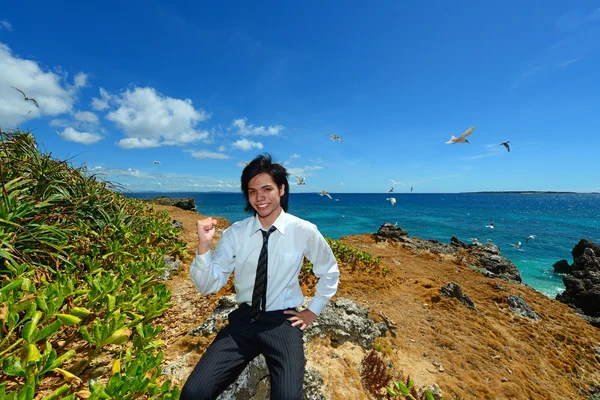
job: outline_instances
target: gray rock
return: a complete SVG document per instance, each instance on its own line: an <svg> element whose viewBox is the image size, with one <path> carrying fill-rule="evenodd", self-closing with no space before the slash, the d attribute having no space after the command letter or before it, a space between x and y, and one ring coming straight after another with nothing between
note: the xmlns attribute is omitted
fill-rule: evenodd
<svg viewBox="0 0 600 400"><path fill-rule="evenodd" d="M518 295L508 295L508 304L510 309L518 316L528 318L533 320L537 322L541 319L539 315L533 311L530 305L526 302L522 296Z"/></svg>
<svg viewBox="0 0 600 400"><path fill-rule="evenodd" d="M567 304L576 311L576 313L596 327L600 327L600 246L586 239L581 239L575 246L572 251L574 263L564 270L570 270L563 277L563 282L566 288L564 292L556 296L556 299Z"/></svg>
<svg viewBox="0 0 600 400"><path fill-rule="evenodd" d="M333 346L337 346L349 341L367 349L373 348L375 338L383 335L388 330L384 322L376 323L368 317L369 310L360 306L349 299L338 298L327 305L318 318L309 329L305 330L304 339L305 344L316 337L329 337ZM220 400L250 400L269 399L270 387L269 370L262 355L255 359L243 370L234 383L217 398ZM217 332L217 324L219 320L226 319L229 313L238 307L234 295L220 297L219 304L213 313L199 326L191 330L188 334L196 336L201 335L207 336ZM313 368L307 368L304 377L304 395L306 400L328 400L322 390L323 378L319 371ZM312 299L307 297L301 307L307 307Z"/></svg>
<svg viewBox="0 0 600 400"><path fill-rule="evenodd" d="M571 273L573 272L571 267L566 259L562 259L553 264L553 269L555 273L562 273L566 274Z"/></svg>
<svg viewBox="0 0 600 400"><path fill-rule="evenodd" d="M471 247L468 252L477 259L481 265L481 268L493 274L490 276L501 278L516 283L522 283L522 280L520 272L517 267L508 259L501 255L499 247L491 243L486 243L482 245L472 246Z"/></svg>
<svg viewBox="0 0 600 400"><path fill-rule="evenodd" d="M375 236L377 241L378 238L388 238L394 240L392 241L397 241L404 237L407 237L408 235L407 231L398 226L393 225L389 222L385 222L379 229Z"/></svg>
<svg viewBox="0 0 600 400"><path fill-rule="evenodd" d="M211 315L201 324L189 331L188 334L192 336L208 336L218 332L218 322L221 321L226 320L230 312L236 309L238 306L235 295L233 294L226 296L219 297L219 303Z"/></svg>
<svg viewBox="0 0 600 400"><path fill-rule="evenodd" d="M329 337L331 341L332 346L336 347L346 342L352 342L366 349L372 349L376 338L385 334L387 330L386 324L382 322L376 323L368 316L369 310L360 306L351 300L343 298L338 298L328 304L317 319L310 328L305 331L304 338L305 342L309 341L316 337ZM306 299L303 306L309 305L310 299Z"/></svg>
<svg viewBox="0 0 600 400"><path fill-rule="evenodd" d="M248 400L269 399L270 386L269 373L264 356L260 355L250 362L234 382L224 391L217 397L217 400Z"/></svg>
<svg viewBox="0 0 600 400"><path fill-rule="evenodd" d="M382 225L374 236L375 240L378 242L389 240L400 243L402 247L413 249L418 251L425 250L435 254L456 254L458 250L464 249L476 258L479 265L473 265L467 261L466 263L470 268L479 272L488 277L500 278L516 283L522 283L521 274L517 267L511 261L500 254L500 250L497 246L490 242L483 244L477 241L471 245L467 245L455 236L451 236L450 245L434 240L426 240L408 236L408 232L387 222Z"/></svg>
<svg viewBox="0 0 600 400"><path fill-rule="evenodd" d="M196 204L194 198L170 198L167 196L159 196L159 197L148 199L139 199L140 201L157 204L163 205L167 205L174 206L186 210L196 211Z"/></svg>
<svg viewBox="0 0 600 400"><path fill-rule="evenodd" d="M187 365L189 356L190 353L187 353L182 356L166 366L162 370L162 374L171 376L179 381L185 381L190 373L189 369Z"/></svg>
<svg viewBox="0 0 600 400"><path fill-rule="evenodd" d="M444 297L451 298L456 298L467 307L473 310L477 309L476 308L472 300L467 295L463 293L462 287L458 284L454 282L450 282L441 288L440 292Z"/></svg>
<svg viewBox="0 0 600 400"><path fill-rule="evenodd" d="M175 271L179 271L183 264L182 264L181 260L177 259L174 257L169 255L165 255L163 258L164 265L165 265L163 274L158 278L161 280L166 280L170 279L171 273Z"/></svg>
<svg viewBox="0 0 600 400"><path fill-rule="evenodd" d="M450 240L450 246L451 246L459 248L468 248L469 246L453 235Z"/></svg>
<svg viewBox="0 0 600 400"><path fill-rule="evenodd" d="M173 228L179 229L183 229L184 227L183 222L179 221L180 220L173 219L172 223L171 224Z"/></svg>

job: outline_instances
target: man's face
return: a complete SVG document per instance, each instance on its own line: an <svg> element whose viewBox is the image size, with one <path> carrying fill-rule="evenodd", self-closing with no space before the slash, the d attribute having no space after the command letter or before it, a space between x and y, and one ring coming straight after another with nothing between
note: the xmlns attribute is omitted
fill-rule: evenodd
<svg viewBox="0 0 600 400"><path fill-rule="evenodd" d="M263 226L268 227L276 220L279 215L281 210L280 205L280 199L283 195L285 190L285 184L278 188L270 175L266 173L262 173L257 175L249 181L248 188L248 196L250 204L256 211Z"/></svg>

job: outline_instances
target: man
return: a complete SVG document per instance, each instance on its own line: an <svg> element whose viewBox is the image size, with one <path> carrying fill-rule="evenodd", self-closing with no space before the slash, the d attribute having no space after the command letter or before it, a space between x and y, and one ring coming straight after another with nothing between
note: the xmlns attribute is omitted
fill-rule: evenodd
<svg viewBox="0 0 600 400"><path fill-rule="evenodd" d="M241 177L241 184L246 203L246 210L255 215L235 223L224 231L213 253L210 252L210 244L215 232L216 220L209 217L197 222L199 240L196 257L191 265L190 274L195 287L203 294L216 292L226 284L229 276L233 271L238 308L229 315L227 326L221 330L198 363L182 389L181 399L213 399L233 382L250 361L262 353L265 357L271 376L271 399L304 399L302 390L305 360L303 345L303 331L311 325L336 292L339 280L339 269L332 251L314 224L287 213L289 193L288 174L283 165L272 162L269 154L257 157L245 167ZM313 263L313 271L319 279L314 298L306 309L297 311L304 298L298 279L304 256Z"/></svg>

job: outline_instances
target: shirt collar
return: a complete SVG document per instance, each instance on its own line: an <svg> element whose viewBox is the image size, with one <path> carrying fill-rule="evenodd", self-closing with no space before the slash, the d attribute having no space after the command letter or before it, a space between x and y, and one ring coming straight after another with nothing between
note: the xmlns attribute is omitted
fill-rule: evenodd
<svg viewBox="0 0 600 400"><path fill-rule="evenodd" d="M287 223L287 214L282 208L280 214L273 224L282 235L285 235L285 231ZM250 237L263 228L262 227L257 215L255 215L252 222L252 226L250 230Z"/></svg>

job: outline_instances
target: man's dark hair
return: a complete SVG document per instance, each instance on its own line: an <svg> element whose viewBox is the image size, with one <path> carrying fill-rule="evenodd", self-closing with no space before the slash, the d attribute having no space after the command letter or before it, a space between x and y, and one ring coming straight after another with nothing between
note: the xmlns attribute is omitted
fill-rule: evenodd
<svg viewBox="0 0 600 400"><path fill-rule="evenodd" d="M266 173L271 176L278 189L280 189L281 185L285 185L284 193L280 200L280 205L286 213L288 209L289 188L288 179L288 174L284 166L278 163L273 162L270 154L266 153L258 156L249 163L242 172L241 181L242 190L246 201L245 211L252 212L256 215L256 211L249 202L248 186L250 180L262 173Z"/></svg>

